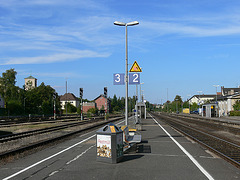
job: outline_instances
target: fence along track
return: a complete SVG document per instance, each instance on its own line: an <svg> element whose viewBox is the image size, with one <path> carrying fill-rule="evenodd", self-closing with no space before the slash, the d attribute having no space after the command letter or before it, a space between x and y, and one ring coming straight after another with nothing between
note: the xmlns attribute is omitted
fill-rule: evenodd
<svg viewBox="0 0 240 180"><path fill-rule="evenodd" d="M207 148L211 151L215 153L228 161L237 167L240 168L240 146L234 143L211 134L209 133L211 132L205 132L196 128L192 126L189 126L189 121L186 125L181 122L178 121L177 117L170 117L166 115L162 115L152 114L154 116L168 124L175 129L206 147Z"/></svg>

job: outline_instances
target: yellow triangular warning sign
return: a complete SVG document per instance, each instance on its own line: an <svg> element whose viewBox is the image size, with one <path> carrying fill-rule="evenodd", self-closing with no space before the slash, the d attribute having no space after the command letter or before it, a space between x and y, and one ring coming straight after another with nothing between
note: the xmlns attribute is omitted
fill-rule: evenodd
<svg viewBox="0 0 240 180"><path fill-rule="evenodd" d="M135 61L132 66L129 72L142 72L141 68L140 67L136 61Z"/></svg>

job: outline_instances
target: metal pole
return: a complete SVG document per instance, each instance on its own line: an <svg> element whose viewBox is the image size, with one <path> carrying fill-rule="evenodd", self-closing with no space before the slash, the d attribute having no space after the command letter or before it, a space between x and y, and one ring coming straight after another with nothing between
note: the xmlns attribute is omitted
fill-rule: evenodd
<svg viewBox="0 0 240 180"><path fill-rule="evenodd" d="M125 82L126 89L125 102L125 125L128 125L128 48L127 33L127 24L125 25L126 29L126 67Z"/></svg>
<svg viewBox="0 0 240 180"><path fill-rule="evenodd" d="M191 112L190 107L190 99L188 100L189 104L189 116Z"/></svg>
<svg viewBox="0 0 240 180"><path fill-rule="evenodd" d="M83 108L82 97L81 100L81 120L83 120Z"/></svg>
<svg viewBox="0 0 240 180"><path fill-rule="evenodd" d="M189 115L190 113L190 101L191 95L186 95L189 96L188 103L189 101Z"/></svg>
<svg viewBox="0 0 240 180"><path fill-rule="evenodd" d="M138 25L139 23L138 21L128 22L130 23L125 23L117 21L116 22L115 20L114 25L125 26L126 28L126 68L125 81L126 85L125 83L126 89L125 104L125 125L128 125L128 45L127 41L128 43L127 36L127 28L128 24L130 26Z"/></svg>
<svg viewBox="0 0 240 180"><path fill-rule="evenodd" d="M56 98L54 98L54 120L56 120Z"/></svg>
<svg viewBox="0 0 240 180"><path fill-rule="evenodd" d="M141 93L142 95L141 90L141 82L140 84L140 97L139 95L140 99L140 102L142 102L141 98L142 100L142 96Z"/></svg>
<svg viewBox="0 0 240 180"><path fill-rule="evenodd" d="M216 118L217 116L217 112L219 116L220 117L219 109L218 109L217 96L217 87L220 85L214 85L212 86L216 87Z"/></svg>
<svg viewBox="0 0 240 180"><path fill-rule="evenodd" d="M200 106L201 108L200 103L201 101L200 97L200 93L202 93L202 91L198 91L199 95L199 107L198 112L200 116Z"/></svg>
<svg viewBox="0 0 240 180"><path fill-rule="evenodd" d="M167 113L168 111L168 87L167 89Z"/></svg>
<svg viewBox="0 0 240 180"><path fill-rule="evenodd" d="M105 120L107 120L107 110L106 97L105 100Z"/></svg>
<svg viewBox="0 0 240 180"><path fill-rule="evenodd" d="M138 124L138 88L136 83L136 124Z"/></svg>
<svg viewBox="0 0 240 180"><path fill-rule="evenodd" d="M67 102L68 104L67 97L67 79L66 81L66 104L65 102L66 108L66 117L67 115Z"/></svg>

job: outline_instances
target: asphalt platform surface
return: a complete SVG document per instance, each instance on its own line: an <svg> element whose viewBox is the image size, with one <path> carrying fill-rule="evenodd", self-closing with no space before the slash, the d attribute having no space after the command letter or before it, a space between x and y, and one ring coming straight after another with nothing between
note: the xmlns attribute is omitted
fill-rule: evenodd
<svg viewBox="0 0 240 180"><path fill-rule="evenodd" d="M222 159L212 154L200 145L188 139L174 130L159 119L154 119L148 115L147 119L142 119L142 130L139 132L142 136L142 142L132 147L128 152L124 154L122 161L116 164L105 163L96 161L96 138L95 131L77 137L72 139L50 147L7 164L0 167L0 179L32 179L36 180L41 179L61 180L82 179L86 180L90 179L109 180L149 180L155 179L168 180L201 180L208 179L225 180L240 179L240 170ZM131 117L129 121L131 123L135 122ZM125 124L120 122L119 126Z"/></svg>

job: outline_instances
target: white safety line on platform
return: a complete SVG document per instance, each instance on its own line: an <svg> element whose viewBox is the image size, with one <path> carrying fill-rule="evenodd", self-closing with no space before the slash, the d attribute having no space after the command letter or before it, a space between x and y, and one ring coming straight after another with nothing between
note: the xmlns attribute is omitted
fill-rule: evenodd
<svg viewBox="0 0 240 180"><path fill-rule="evenodd" d="M214 180L214 178L204 169L192 155L182 146L164 129L158 122L156 119L149 114L151 117L160 128L166 133L179 148L186 154L189 158L198 168L209 180Z"/></svg>
<svg viewBox="0 0 240 180"><path fill-rule="evenodd" d="M79 155L75 157L75 158L71 160L66 163L68 165L74 161L75 161L82 156L88 151L95 146L97 145L93 145L91 146Z"/></svg>
<svg viewBox="0 0 240 180"><path fill-rule="evenodd" d="M32 168L50 159L52 159L52 158L57 156L75 147L78 145L83 143L87 141L96 136L96 134L95 134L91 136L71 146L55 154L53 154L53 155L46 158L34 164L23 169L22 170L15 173L3 179L3 180L7 180L12 178ZM125 121L126 120L122 121L116 124L118 125ZM85 154L87 152L86 150Z"/></svg>

